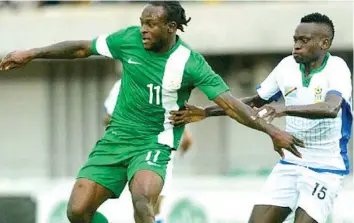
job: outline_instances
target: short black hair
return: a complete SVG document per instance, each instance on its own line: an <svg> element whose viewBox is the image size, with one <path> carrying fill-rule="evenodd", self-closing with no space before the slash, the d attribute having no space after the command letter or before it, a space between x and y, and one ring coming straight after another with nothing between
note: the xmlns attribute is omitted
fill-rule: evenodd
<svg viewBox="0 0 354 223"><path fill-rule="evenodd" d="M330 40L332 41L334 37L335 32L334 25L332 21L327 15L316 12L317 13L312 13L305 16L301 18L301 23L314 23L323 24L327 25L330 29L331 33Z"/></svg>
<svg viewBox="0 0 354 223"><path fill-rule="evenodd" d="M167 22L172 22L172 21L177 23L177 28L183 32L184 32L184 27L182 26L187 26L191 19L191 17L190 16L187 20L184 8L182 6L179 1L150 1L149 4L156 6L161 6L164 8L166 15Z"/></svg>

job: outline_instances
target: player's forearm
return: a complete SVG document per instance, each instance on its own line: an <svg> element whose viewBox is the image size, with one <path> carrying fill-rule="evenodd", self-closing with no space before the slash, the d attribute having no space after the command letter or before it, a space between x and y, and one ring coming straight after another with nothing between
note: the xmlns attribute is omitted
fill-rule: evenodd
<svg viewBox="0 0 354 223"><path fill-rule="evenodd" d="M251 128L267 133L268 135L272 135L279 131L280 130L276 127L272 125L267 123L263 119L257 118L259 119L254 119L255 116L256 118L256 111L254 110L249 106L245 104L241 101L231 95L227 95L229 96L219 98L215 100L214 100L218 105L224 109L226 114L240 123Z"/></svg>
<svg viewBox="0 0 354 223"><path fill-rule="evenodd" d="M244 103L251 107L257 107L257 108L261 107L266 104L268 104L272 101L268 101L263 99L257 94L258 95L255 95L248 97L241 98L240 100Z"/></svg>
<svg viewBox="0 0 354 223"><path fill-rule="evenodd" d="M268 102L262 99L257 95L253 95L255 96L245 97L240 99L240 101L247 105L251 107L260 107L268 103ZM214 106L209 106L204 108L206 112L207 117L216 116L225 116L227 115L225 111L220 107L217 105L212 105Z"/></svg>
<svg viewBox="0 0 354 223"><path fill-rule="evenodd" d="M213 105L211 106L205 107L204 109L206 113L207 118L208 117L215 116L223 116L227 115L225 111L217 105Z"/></svg>
<svg viewBox="0 0 354 223"><path fill-rule="evenodd" d="M31 49L30 51L33 59L41 58L46 59L66 59L83 58L88 57L92 55L91 41L87 41L81 40L83 41L66 41L51 45L44 47Z"/></svg>
<svg viewBox="0 0 354 223"><path fill-rule="evenodd" d="M336 117L339 110L339 108L334 107L325 102L321 103L307 105L299 106L286 106L285 113L288 116L293 116L306 118L313 119L332 118Z"/></svg>

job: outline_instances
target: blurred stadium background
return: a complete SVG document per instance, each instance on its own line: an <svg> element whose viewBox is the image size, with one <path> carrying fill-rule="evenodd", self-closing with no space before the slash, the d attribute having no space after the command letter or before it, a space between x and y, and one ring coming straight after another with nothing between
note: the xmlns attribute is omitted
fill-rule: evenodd
<svg viewBox="0 0 354 223"><path fill-rule="evenodd" d="M67 61L52 61L38 60L21 69L0 74L0 223L66 223L65 207L75 175L96 141L103 134L104 100L113 84L121 74L120 62L97 57L83 60ZM331 53L342 57L353 69L353 2L308 1L296 2L287 1L257 2L248 1L234 2L205 1L201 2L183 2L187 15L192 17L191 23L180 36L194 48L203 53L212 66L230 85L234 94L240 97L254 94L256 85L264 79L280 59L291 53L293 32L301 17L308 13L315 12L325 13L334 21L336 34ZM187 126L192 131L193 145L189 153L175 160L173 189L162 210L168 214L168 223L241 223L246 222L260 187L278 159L277 154L273 152L270 139L265 135L241 126L229 118L220 117ZM91 39L102 33L109 33L126 26L139 23L138 19L144 2L109 2L96 0L89 2L38 1L26 2L0 1L0 57L12 50L36 47L71 39ZM328 222L339 223L354 222L352 174L337 201L332 215ZM109 201L101 209L113 223L133 223L130 197L125 193L120 201ZM199 105L208 105L208 100L196 89L190 102ZM352 141L349 147L350 158L354 157ZM283 126L285 120L277 120L276 125Z"/></svg>

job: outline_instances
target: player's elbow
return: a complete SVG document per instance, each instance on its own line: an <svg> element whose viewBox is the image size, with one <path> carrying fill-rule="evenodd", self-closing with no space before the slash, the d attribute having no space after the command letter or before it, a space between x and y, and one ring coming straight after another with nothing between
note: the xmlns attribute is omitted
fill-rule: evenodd
<svg viewBox="0 0 354 223"><path fill-rule="evenodd" d="M82 49L77 50L75 57L78 58L84 58L88 57L92 55L91 50L86 48L82 48Z"/></svg>
<svg viewBox="0 0 354 223"><path fill-rule="evenodd" d="M336 110L338 109L331 109L328 113L328 118L336 118L338 114L339 110L340 109Z"/></svg>
<svg viewBox="0 0 354 223"><path fill-rule="evenodd" d="M327 113L327 118L336 118L340 109L340 106L333 106L327 105L327 109L325 110L327 110L326 115Z"/></svg>
<svg viewBox="0 0 354 223"><path fill-rule="evenodd" d="M78 58L85 58L90 56L93 55L92 48L92 42L90 41L77 41L77 47L78 47L75 53L75 57Z"/></svg>

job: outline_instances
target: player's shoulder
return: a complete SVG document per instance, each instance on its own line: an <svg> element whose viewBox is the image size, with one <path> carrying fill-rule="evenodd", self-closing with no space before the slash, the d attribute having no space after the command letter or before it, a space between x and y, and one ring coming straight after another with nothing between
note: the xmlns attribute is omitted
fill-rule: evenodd
<svg viewBox="0 0 354 223"><path fill-rule="evenodd" d="M126 27L122 29L117 30L116 33L123 33L127 35L133 35L140 34L140 26L130 26Z"/></svg>
<svg viewBox="0 0 354 223"><path fill-rule="evenodd" d="M126 28L125 29L126 35L130 35L139 36L141 35L140 28L140 26L130 26Z"/></svg>
<svg viewBox="0 0 354 223"><path fill-rule="evenodd" d="M291 68L298 68L299 64L297 63L292 55L289 55L285 57L279 62L278 66L279 65L288 69Z"/></svg>
<svg viewBox="0 0 354 223"><path fill-rule="evenodd" d="M344 59L340 58L342 57L331 55L329 55L327 62L326 67L328 67L328 69L335 70L339 70L346 71L350 73L349 67L348 66Z"/></svg>
<svg viewBox="0 0 354 223"><path fill-rule="evenodd" d="M189 55L188 62L187 62L188 64L186 65L194 65L203 63L205 60L202 54L195 50L186 43L182 41L181 42L180 47L184 49Z"/></svg>
<svg viewBox="0 0 354 223"><path fill-rule="evenodd" d="M124 28L117 31L111 35L111 37L114 42L115 38L116 40L122 43L126 42L130 42L139 41L141 38L140 27L138 26L130 26L125 28Z"/></svg>
<svg viewBox="0 0 354 223"><path fill-rule="evenodd" d="M299 64L297 63L296 62L292 55L288 55L290 56L283 57L280 61L276 66L272 72L272 74L277 75L275 76L280 76L284 77L289 76L285 74L287 74L292 70L294 71L299 69Z"/></svg>

